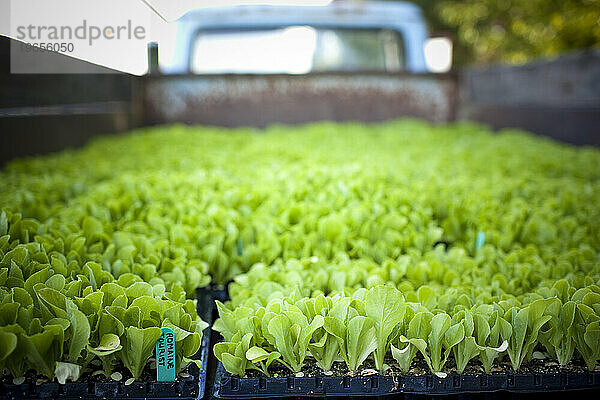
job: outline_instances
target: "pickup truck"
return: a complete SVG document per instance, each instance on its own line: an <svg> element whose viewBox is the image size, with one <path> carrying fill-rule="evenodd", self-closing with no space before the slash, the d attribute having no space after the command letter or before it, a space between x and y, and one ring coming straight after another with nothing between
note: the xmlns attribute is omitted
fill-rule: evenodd
<svg viewBox="0 0 600 400"><path fill-rule="evenodd" d="M379 121L403 117L416 117L439 123L468 119L488 124L496 129L517 127L570 143L600 145L600 50L591 50L519 66L494 66L472 67L441 74L429 73L423 49L427 39L427 30L419 7L403 2L371 2L351 3L335 2L326 7L245 6L190 11L176 22L177 32L173 44L175 57L167 63L153 64L152 71L161 70L141 77L103 71L93 74L37 74L17 75L9 73L11 39L0 36L0 131L19 133L0 135L0 165L16 157L41 154L81 145L96 135L124 131L143 126L172 123L262 127L274 123L301 123L320 120L347 121ZM304 53L304 70L290 69L287 63L265 70L267 63L231 66L232 54L219 60L216 44L232 44L242 37L267 37L276 49L290 50L276 43L278 34L310 42L309 51ZM327 36L341 44L341 56L334 60L325 44ZM69 66L83 62L56 54ZM247 48L229 50L239 60ZM248 47L257 43L245 38ZM256 45L255 50L270 54ZM157 61L156 51L150 59ZM369 54L365 61L363 49ZM259 59L251 55L245 59Z"/></svg>
<svg viewBox="0 0 600 400"><path fill-rule="evenodd" d="M232 126L241 125L264 126L270 123L298 123L316 120L352 120L377 121L405 116L419 117L438 122L454 120L457 91L456 75L450 74L428 74L424 49L429 34L421 11L416 5L405 2L374 2L334 2L327 6L241 6L190 11L177 21L174 57L167 65L160 65L162 74L149 76L145 81L143 98L144 122L150 124L181 122ZM294 58L292 63L285 63L286 58Z"/></svg>

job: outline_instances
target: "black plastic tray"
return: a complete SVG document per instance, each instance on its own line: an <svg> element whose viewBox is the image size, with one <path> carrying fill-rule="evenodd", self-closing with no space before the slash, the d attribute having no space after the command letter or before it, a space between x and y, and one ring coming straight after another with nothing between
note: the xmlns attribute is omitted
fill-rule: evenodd
<svg viewBox="0 0 600 400"><path fill-rule="evenodd" d="M213 306L215 300L218 300L224 303L225 302L229 300L229 295L227 290L228 284L224 285L226 286L220 285L212 285L212 283L206 290L210 291L212 298Z"/></svg>
<svg viewBox="0 0 600 400"><path fill-rule="evenodd" d="M233 376L224 370L223 364L219 362L216 373L213 396L220 399L241 398L306 397L388 396L404 393L409 394L444 395L467 393L481 393L502 391L526 393L531 392L546 392L591 389L600 390L600 372L581 373L533 374L464 375L455 374L442 378L433 375L413 376L381 376L377 375L352 377L348 376L341 377L327 376L312 377L254 378L241 378Z"/></svg>
<svg viewBox="0 0 600 400"><path fill-rule="evenodd" d="M200 317L208 324L207 328L203 331L202 341L200 351L200 357L202 365L198 372L198 395L195 399L202 399L205 394L207 379L207 371L211 349L211 336L213 321L215 304L213 300L213 294L211 290L203 289L199 289L197 292L197 311ZM188 392L183 391L181 395L186 396Z"/></svg>
<svg viewBox="0 0 600 400"><path fill-rule="evenodd" d="M58 398L65 399L96 399L100 398L113 399L155 399L159 400L176 399L190 399L198 400L204 398L207 376L207 369L210 351L210 338L212 326L214 304L212 291L208 289L199 289L197 296L198 301L197 308L200 317L210 325L204 331L199 355L202 362L202 368L198 368L193 364L186 370L190 377L180 378L174 382L135 382L130 385L126 385L122 382L87 382L83 381L69 382L63 385L53 382L45 383L38 385L31 383L26 383L19 385L0 382L0 399L54 399Z"/></svg>

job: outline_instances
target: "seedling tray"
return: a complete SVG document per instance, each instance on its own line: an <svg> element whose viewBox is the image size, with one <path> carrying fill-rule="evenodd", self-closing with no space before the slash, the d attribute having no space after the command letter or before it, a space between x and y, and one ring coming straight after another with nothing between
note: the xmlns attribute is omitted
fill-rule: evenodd
<svg viewBox="0 0 600 400"><path fill-rule="evenodd" d="M205 393L207 370L210 348L210 340L214 303L212 299L213 293L209 290L200 289L197 294L198 302L198 313L205 322L209 323L209 327L204 330L200 352L200 358L202 362L202 368L197 368L193 363L186 371L190 376L183 378L179 376L175 382L135 382L130 385L126 385L122 382L88 382L84 381L68 382L64 385L54 382L43 383L39 385L32 383L26 383L19 385L0 382L0 399L18 400L23 399L98 399L102 398L111 399L155 399L159 400L176 399L202 399Z"/></svg>
<svg viewBox="0 0 600 400"><path fill-rule="evenodd" d="M527 393L532 392L545 392L593 389L600 391L600 372L579 373L535 374L449 375L443 379L433 375L411 376L342 376L295 377L269 378L265 377L253 378L239 378L226 372L221 362L217 368L214 387L214 397L222 399L240 398L305 397L376 396L396 395L401 393L412 394L445 395L467 393L481 393L502 391Z"/></svg>
<svg viewBox="0 0 600 400"><path fill-rule="evenodd" d="M212 303L214 307L214 301L219 300L217 301L225 302L229 300L229 295L227 290L228 284L224 285L218 285L212 284L205 289L205 290L210 292L210 294L212 297Z"/></svg>

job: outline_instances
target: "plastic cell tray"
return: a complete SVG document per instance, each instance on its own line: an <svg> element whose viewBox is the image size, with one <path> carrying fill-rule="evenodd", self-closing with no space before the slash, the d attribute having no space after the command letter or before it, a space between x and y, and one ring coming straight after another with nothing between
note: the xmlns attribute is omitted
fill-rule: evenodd
<svg viewBox="0 0 600 400"><path fill-rule="evenodd" d="M191 376L183 378L179 377L175 382L135 382L130 385L126 385L122 382L87 382L83 381L69 382L63 385L55 382L43 383L39 385L28 383L17 385L10 383L0 383L0 399L98 399L102 398L111 399L156 399L160 400L175 399L200 399L204 398L207 376L207 371L210 349L210 338L214 306L212 290L202 289L197 291L198 306L198 313L203 320L210 324L204 331L199 356L202 362L202 367L198 369L194 363L185 371Z"/></svg>
<svg viewBox="0 0 600 400"><path fill-rule="evenodd" d="M240 378L227 373L220 362L217 367L213 396L222 399L241 398L306 397L342 397L355 396L362 397L395 395L402 394L445 395L468 393L481 393L503 391L519 393L567 391L587 389L600 393L600 372L578 373L538 374L449 375L443 379L433 375L411 376L381 376L377 375L352 377L348 376L289 377L271 378L266 377L252 378Z"/></svg>

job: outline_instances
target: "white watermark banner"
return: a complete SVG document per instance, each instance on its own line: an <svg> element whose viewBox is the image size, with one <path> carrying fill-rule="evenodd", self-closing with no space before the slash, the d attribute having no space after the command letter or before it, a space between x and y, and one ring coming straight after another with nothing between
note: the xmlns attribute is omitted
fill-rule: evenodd
<svg viewBox="0 0 600 400"><path fill-rule="evenodd" d="M92 73L113 72L110 70L125 70L140 74L147 70L147 44L150 40L151 15L152 11L142 2L137 0L10 0L10 36L16 40L11 46L11 73Z"/></svg>

